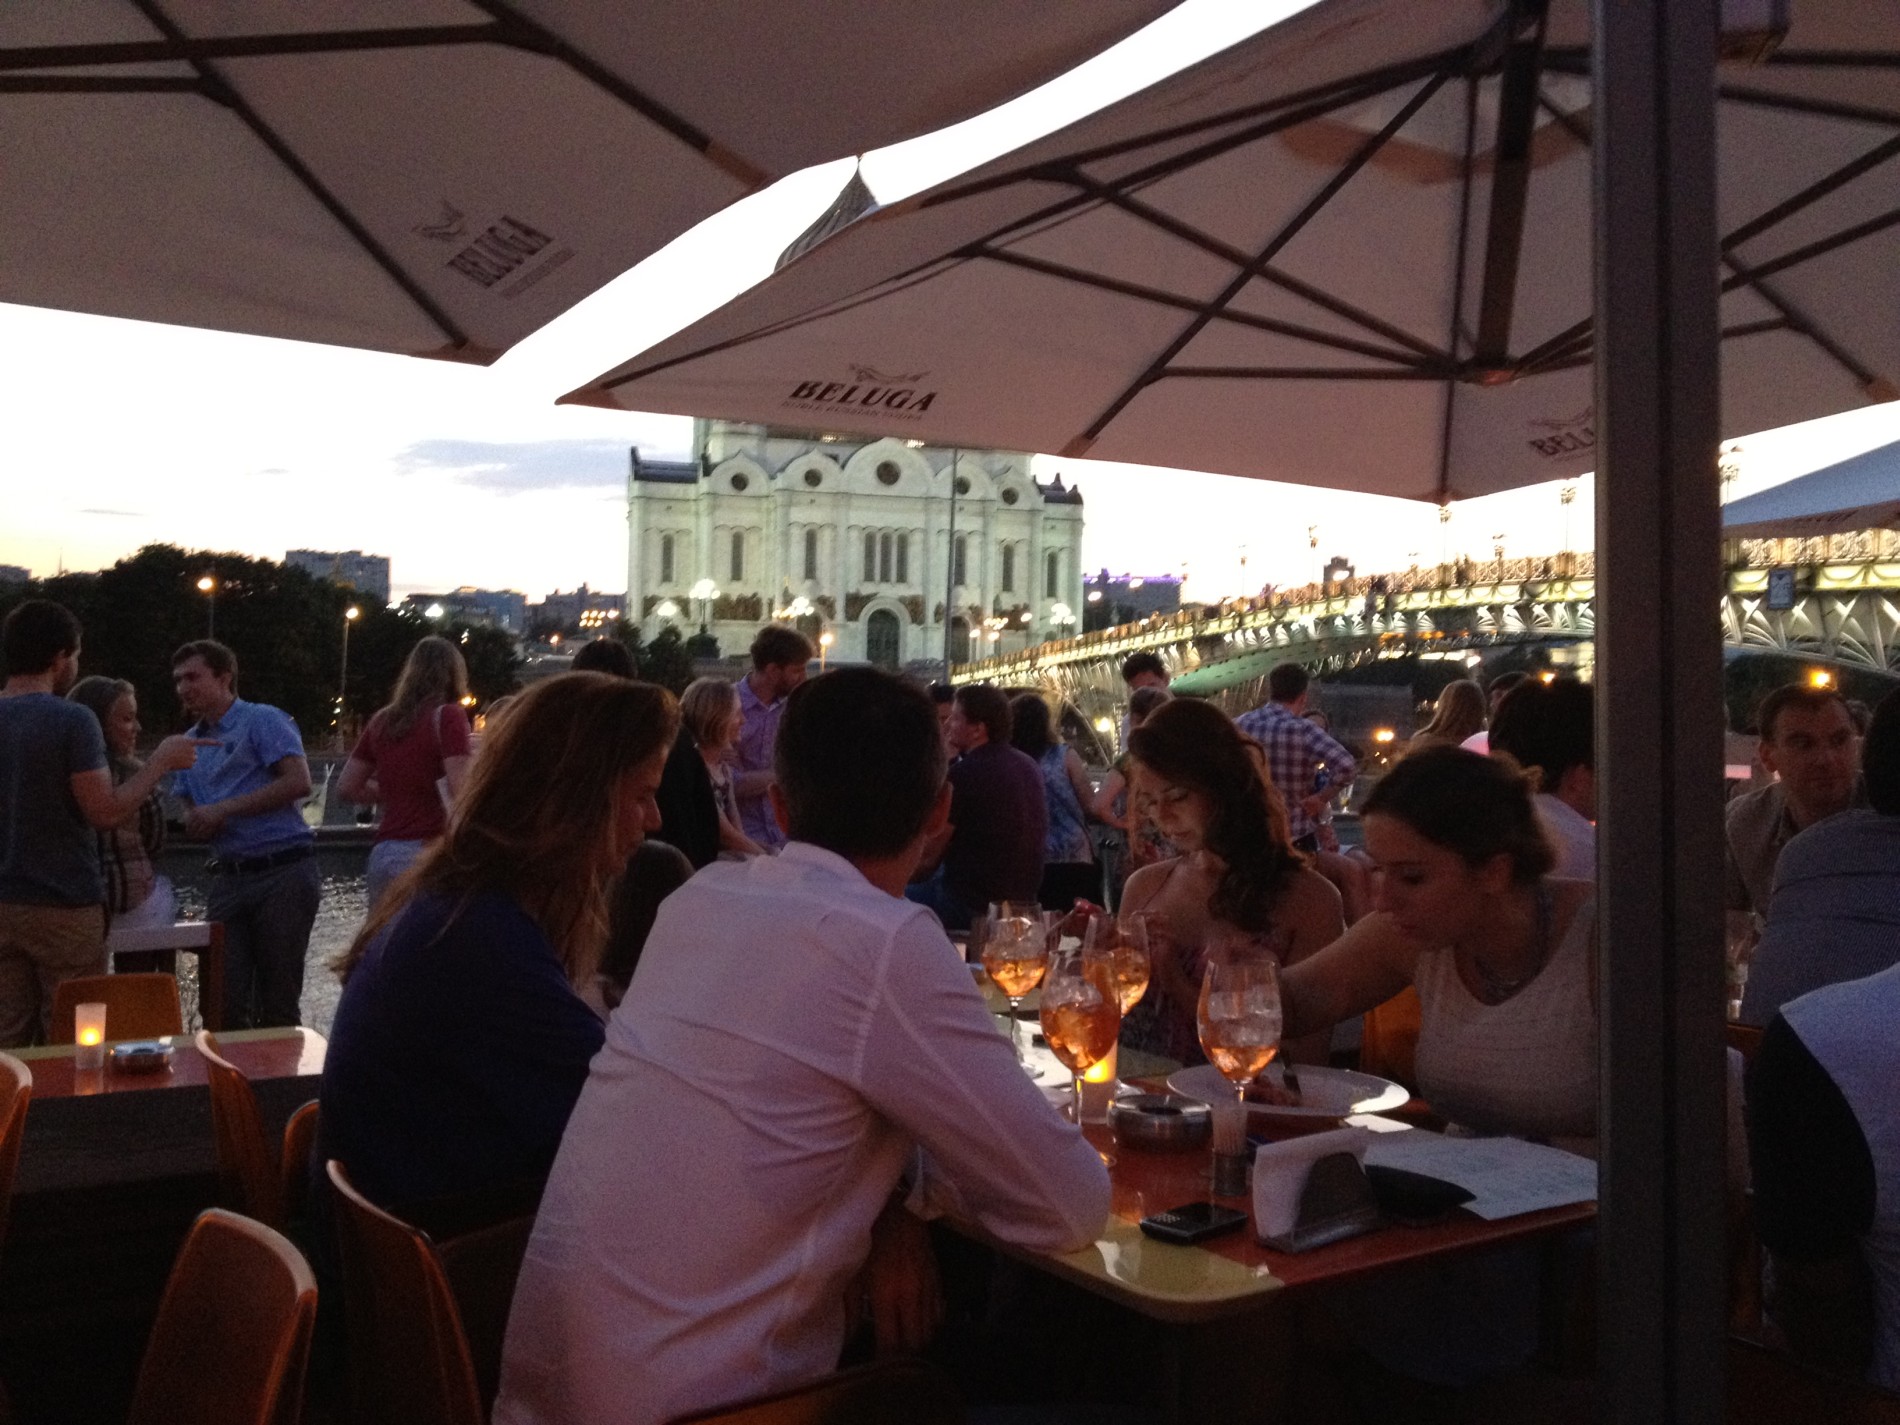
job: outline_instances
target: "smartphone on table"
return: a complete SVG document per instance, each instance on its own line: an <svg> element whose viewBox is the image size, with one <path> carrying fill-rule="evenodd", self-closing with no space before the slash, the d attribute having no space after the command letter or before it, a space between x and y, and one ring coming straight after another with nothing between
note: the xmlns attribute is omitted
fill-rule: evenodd
<svg viewBox="0 0 1900 1425"><path fill-rule="evenodd" d="M1237 1229L1249 1220L1246 1212L1204 1201L1191 1203L1143 1218L1138 1225L1143 1233L1160 1241L1181 1245L1192 1245Z"/></svg>

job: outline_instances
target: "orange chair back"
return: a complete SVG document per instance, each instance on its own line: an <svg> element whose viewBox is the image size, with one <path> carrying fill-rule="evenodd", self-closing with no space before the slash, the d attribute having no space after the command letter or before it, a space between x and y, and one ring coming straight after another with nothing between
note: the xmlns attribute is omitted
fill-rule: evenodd
<svg viewBox="0 0 1900 1425"><path fill-rule="evenodd" d="M55 987L49 1034L50 1043L73 1043L75 1038L75 1006L95 1002L106 1004L106 1034L110 1040L135 1040L183 1034L184 1026L177 982L173 975L161 973L87 976L63 981Z"/></svg>
<svg viewBox="0 0 1900 1425"><path fill-rule="evenodd" d="M26 1064L13 1056L0 1053L0 1242L4 1239L10 1208L12 1191L22 1144L27 1113L32 1093L32 1075Z"/></svg>
<svg viewBox="0 0 1900 1425"><path fill-rule="evenodd" d="M808 1385L677 1418L670 1425L884 1425L898 1420L910 1425L957 1425L965 1415L958 1392L941 1370L920 1360L898 1359L838 1372Z"/></svg>
<svg viewBox="0 0 1900 1425"><path fill-rule="evenodd" d="M1422 1011L1416 990L1409 986L1397 995L1366 1013L1363 1018L1363 1035L1360 1054L1360 1067L1365 1072L1391 1079L1416 1092L1415 1056Z"/></svg>
<svg viewBox="0 0 1900 1425"><path fill-rule="evenodd" d="M1725 1027L1725 1039L1727 1046L1736 1049L1742 1056L1745 1063L1751 1062L1760 1045L1764 1031L1761 1027L1729 1022Z"/></svg>
<svg viewBox="0 0 1900 1425"><path fill-rule="evenodd" d="M490 1409L496 1396L507 1321L517 1281L535 1219L532 1213L442 1238L435 1246L459 1313L484 1410Z"/></svg>
<svg viewBox="0 0 1900 1425"><path fill-rule="evenodd" d="M356 1420L384 1425L486 1425L479 1386L458 1307L434 1244L426 1234L370 1203L353 1187L342 1164L332 1159L326 1170L336 1194L336 1219L343 1266L351 1391Z"/></svg>
<svg viewBox="0 0 1900 1425"><path fill-rule="evenodd" d="M318 1291L307 1261L287 1239L267 1226L216 1208L197 1218L172 1269L138 1376L128 1425L295 1425L301 1417L302 1394Z"/></svg>
<svg viewBox="0 0 1900 1425"><path fill-rule="evenodd" d="M280 1230L286 1222L280 1164L265 1136L255 1092L244 1073L220 1054L216 1040L209 1031L200 1030L194 1038L195 1047L205 1062L211 1097L212 1118L223 1201Z"/></svg>
<svg viewBox="0 0 1900 1425"><path fill-rule="evenodd" d="M315 1143L319 1118L319 1102L311 1099L294 1111L284 1127L280 1158L280 1198L287 1221L293 1221L302 1216L307 1205L309 1163Z"/></svg>

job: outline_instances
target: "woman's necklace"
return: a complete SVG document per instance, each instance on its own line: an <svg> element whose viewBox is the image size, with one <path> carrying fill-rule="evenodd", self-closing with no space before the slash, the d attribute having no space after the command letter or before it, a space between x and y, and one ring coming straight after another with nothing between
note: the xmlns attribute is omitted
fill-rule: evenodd
<svg viewBox="0 0 1900 1425"><path fill-rule="evenodd" d="M1535 893L1535 953L1530 964L1522 974L1514 977L1499 977L1473 952L1468 959L1480 1000L1487 1005L1498 1005L1520 991L1538 975L1548 962L1550 951L1550 933L1552 917L1552 898L1548 886L1540 880Z"/></svg>

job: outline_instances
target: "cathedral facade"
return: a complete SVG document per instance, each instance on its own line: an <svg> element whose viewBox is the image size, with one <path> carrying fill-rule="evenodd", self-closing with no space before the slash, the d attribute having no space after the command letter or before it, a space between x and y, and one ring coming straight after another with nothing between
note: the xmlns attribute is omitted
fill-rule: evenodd
<svg viewBox="0 0 1900 1425"><path fill-rule="evenodd" d="M633 453L629 484L628 616L640 618L642 638L650 639L671 623L690 635L704 626L726 654L743 654L758 626L777 617L830 640L828 658L895 668L943 664L947 632L952 662L1006 652L1077 631L1083 603L1081 495L1056 479L1044 487L1032 478L1027 454L918 447L900 439L816 436L751 425L697 420L693 462L650 462Z"/></svg>

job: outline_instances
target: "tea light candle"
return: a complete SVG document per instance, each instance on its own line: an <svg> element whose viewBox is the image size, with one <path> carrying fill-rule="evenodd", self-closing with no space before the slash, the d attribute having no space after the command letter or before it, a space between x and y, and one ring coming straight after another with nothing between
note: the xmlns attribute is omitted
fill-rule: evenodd
<svg viewBox="0 0 1900 1425"><path fill-rule="evenodd" d="M104 1063L106 1023L106 1004L97 1002L81 1003L75 1007L75 1066L80 1069L101 1069Z"/></svg>
<svg viewBox="0 0 1900 1425"><path fill-rule="evenodd" d="M1111 1047L1109 1054L1086 1070L1083 1075L1083 1096L1081 1120L1087 1123L1103 1123L1107 1122L1108 1108L1117 1084L1118 1047Z"/></svg>

